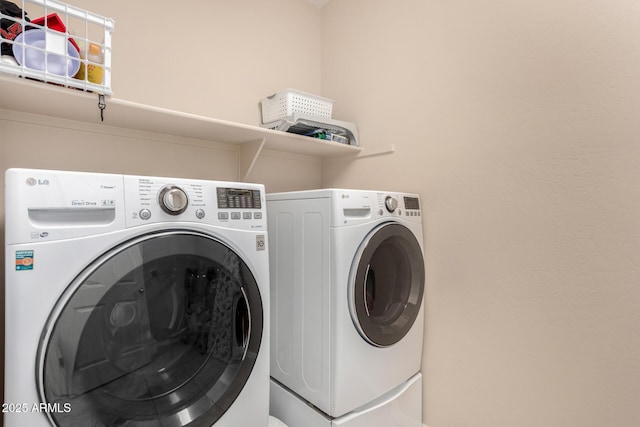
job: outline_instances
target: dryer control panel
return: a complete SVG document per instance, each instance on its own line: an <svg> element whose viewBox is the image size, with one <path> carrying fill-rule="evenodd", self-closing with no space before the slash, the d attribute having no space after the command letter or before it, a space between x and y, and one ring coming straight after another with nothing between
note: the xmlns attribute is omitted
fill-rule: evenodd
<svg viewBox="0 0 640 427"><path fill-rule="evenodd" d="M381 193L377 193L378 204L377 217L388 216L397 216L407 218L417 218L421 217L420 200L418 195L398 193Z"/></svg>
<svg viewBox="0 0 640 427"><path fill-rule="evenodd" d="M418 194L374 191L333 189L329 192L333 200L334 213L333 218L333 226L353 225L383 218L403 219L411 222L422 223L422 215L420 198Z"/></svg>

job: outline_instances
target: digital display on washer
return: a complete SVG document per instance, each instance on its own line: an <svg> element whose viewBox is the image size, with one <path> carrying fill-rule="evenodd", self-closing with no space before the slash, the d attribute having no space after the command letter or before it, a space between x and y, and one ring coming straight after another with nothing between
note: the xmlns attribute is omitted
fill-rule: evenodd
<svg viewBox="0 0 640 427"><path fill-rule="evenodd" d="M261 196L259 190L241 189L217 187L217 200L219 209L233 208L236 209L261 209Z"/></svg>
<svg viewBox="0 0 640 427"><path fill-rule="evenodd" d="M419 210L420 208L419 203L419 199L414 197L404 197L405 210L406 209L415 210Z"/></svg>

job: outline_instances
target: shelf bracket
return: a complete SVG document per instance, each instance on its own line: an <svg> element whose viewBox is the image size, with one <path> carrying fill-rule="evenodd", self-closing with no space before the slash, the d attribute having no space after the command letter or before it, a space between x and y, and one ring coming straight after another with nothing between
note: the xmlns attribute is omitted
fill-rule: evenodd
<svg viewBox="0 0 640 427"><path fill-rule="evenodd" d="M259 140L247 141L240 146L239 153L239 157L238 172L239 180L243 182L246 181L254 166L266 142L266 137Z"/></svg>
<svg viewBox="0 0 640 427"><path fill-rule="evenodd" d="M356 157L356 159L359 159L371 157L385 155L394 153L396 148L395 144L391 144L388 148L379 149L375 150L367 150L365 147Z"/></svg>

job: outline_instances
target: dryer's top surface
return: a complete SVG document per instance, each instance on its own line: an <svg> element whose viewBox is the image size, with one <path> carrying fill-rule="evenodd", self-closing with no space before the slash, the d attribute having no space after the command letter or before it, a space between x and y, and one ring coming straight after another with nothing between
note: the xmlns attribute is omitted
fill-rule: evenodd
<svg viewBox="0 0 640 427"><path fill-rule="evenodd" d="M5 216L7 244L29 241L40 241L85 236L152 224L194 223L203 226L215 226L252 231L266 230L266 216L264 185L222 181L194 180L190 179L27 169L10 169L6 171Z"/></svg>

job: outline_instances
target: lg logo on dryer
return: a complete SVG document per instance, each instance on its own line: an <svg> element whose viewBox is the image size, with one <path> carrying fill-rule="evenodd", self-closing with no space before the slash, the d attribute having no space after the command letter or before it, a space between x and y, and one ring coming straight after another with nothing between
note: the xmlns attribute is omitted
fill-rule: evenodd
<svg viewBox="0 0 640 427"><path fill-rule="evenodd" d="M43 180L32 178L34 177L29 177L28 179L27 177L26 184L29 186L44 185L48 186L50 183L48 179L43 179Z"/></svg>

